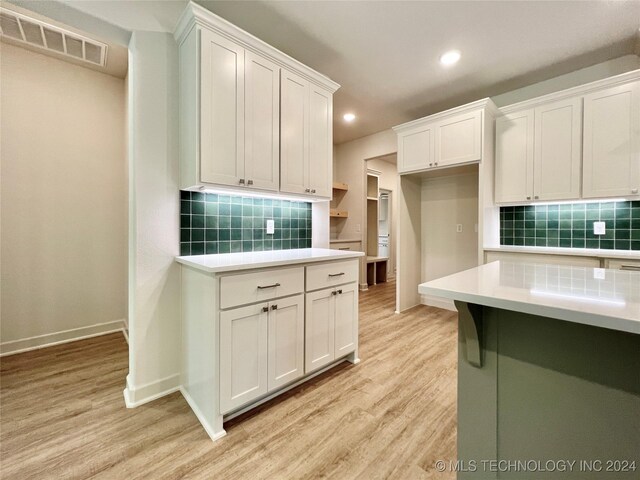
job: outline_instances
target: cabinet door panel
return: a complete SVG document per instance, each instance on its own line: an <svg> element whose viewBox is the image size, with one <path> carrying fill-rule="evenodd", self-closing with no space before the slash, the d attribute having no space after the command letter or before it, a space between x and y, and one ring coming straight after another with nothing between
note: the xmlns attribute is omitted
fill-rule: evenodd
<svg viewBox="0 0 640 480"><path fill-rule="evenodd" d="M400 173L425 169L432 165L434 160L434 146L433 131L431 127L424 127L417 130L401 134L398 138L398 169Z"/></svg>
<svg viewBox="0 0 640 480"><path fill-rule="evenodd" d="M445 120L441 122L437 125L436 154L435 162L437 162L437 166L444 166L481 160L482 144L482 118L480 110L475 112L458 115Z"/></svg>
<svg viewBox="0 0 640 480"><path fill-rule="evenodd" d="M334 360L335 331L335 320L334 316L335 308L335 295L333 295L333 289L328 289L306 294L306 307L305 350L305 373L309 373L330 363Z"/></svg>
<svg viewBox="0 0 640 480"><path fill-rule="evenodd" d="M254 188L277 191L279 186L279 92L280 70L278 66L262 57L247 51L245 55L245 170L246 182L252 182Z"/></svg>
<svg viewBox="0 0 640 480"><path fill-rule="evenodd" d="M495 199L496 203L522 202L533 199L533 167L534 137L533 133L534 121L534 110L528 110L522 112L506 115L496 120L496 146L495 150L496 172Z"/></svg>
<svg viewBox="0 0 640 480"><path fill-rule="evenodd" d="M304 372L304 295L297 296L271 302L270 307L269 319L268 370L268 390L272 391L303 376Z"/></svg>
<svg viewBox="0 0 640 480"><path fill-rule="evenodd" d="M586 198L638 195L640 187L640 81L630 84L618 86L584 96L583 194Z"/></svg>
<svg viewBox="0 0 640 480"><path fill-rule="evenodd" d="M353 283L338 288L339 293L335 298L336 307L335 310L335 358L338 358L354 351L357 343L358 327L358 299L357 284Z"/></svg>
<svg viewBox="0 0 640 480"><path fill-rule="evenodd" d="M222 413L227 413L267 393L268 386L267 375L267 341L268 337L267 324L267 313L262 310L267 304L262 304L220 312L220 401Z"/></svg>
<svg viewBox="0 0 640 480"><path fill-rule="evenodd" d="M542 106L535 109L534 181L534 200L563 200L580 198L582 111L582 101L579 97Z"/></svg>
<svg viewBox="0 0 640 480"><path fill-rule="evenodd" d="M232 42L203 28L201 32L201 79L200 120L201 124L200 145L200 180L205 183L232 185L238 185L241 178L244 178L244 49Z"/></svg>
<svg viewBox="0 0 640 480"><path fill-rule="evenodd" d="M309 153L308 162L304 163L308 166L307 176L308 180L307 184L313 194L317 196L331 197L332 191L332 159L333 155L332 132L332 94L314 85L310 85L309 116Z"/></svg>
<svg viewBox="0 0 640 480"><path fill-rule="evenodd" d="M305 164L308 160L308 148L309 134L307 121L309 104L309 83L301 77L282 69L281 74L281 134L280 187L281 191L298 194L305 193L306 177L306 169Z"/></svg>

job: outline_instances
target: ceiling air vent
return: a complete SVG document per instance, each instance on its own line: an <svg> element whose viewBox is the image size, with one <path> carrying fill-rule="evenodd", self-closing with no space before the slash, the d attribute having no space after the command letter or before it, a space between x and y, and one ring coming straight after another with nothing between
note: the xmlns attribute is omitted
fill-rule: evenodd
<svg viewBox="0 0 640 480"><path fill-rule="evenodd" d="M99 66L106 66L107 45L83 36L9 10L0 8L0 35L29 45L64 55Z"/></svg>

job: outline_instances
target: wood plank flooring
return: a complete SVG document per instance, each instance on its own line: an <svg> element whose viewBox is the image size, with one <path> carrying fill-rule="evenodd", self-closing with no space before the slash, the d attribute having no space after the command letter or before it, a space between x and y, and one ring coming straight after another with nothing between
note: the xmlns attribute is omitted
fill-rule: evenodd
<svg viewBox="0 0 640 480"><path fill-rule="evenodd" d="M428 307L417 307L402 315L393 314L395 284L391 282L370 288L360 296L360 365L343 364L274 400L225 424L227 436L215 443L211 442L179 392L134 409L125 409L122 393L127 369L127 344L118 333L0 359L0 479L179 479L303 479L316 478L345 479L451 479L453 474L435 472L435 460L455 460L456 435L456 396L457 326L455 313Z"/></svg>

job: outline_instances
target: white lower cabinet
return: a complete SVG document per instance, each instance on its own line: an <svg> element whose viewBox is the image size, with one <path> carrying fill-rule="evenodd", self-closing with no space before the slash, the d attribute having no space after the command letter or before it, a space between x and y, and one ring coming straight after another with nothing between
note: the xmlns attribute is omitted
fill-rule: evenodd
<svg viewBox="0 0 640 480"><path fill-rule="evenodd" d="M300 294L296 296L221 312L220 316L221 362L221 413L227 413L291 382L304 375L304 295Z"/></svg>
<svg viewBox="0 0 640 480"><path fill-rule="evenodd" d="M336 359L355 351L357 345L358 325L358 295L357 282L306 294L305 368L305 372L309 373L327 365Z"/></svg>
<svg viewBox="0 0 640 480"><path fill-rule="evenodd" d="M268 304L258 304L220 312L220 403L222 413L226 413L267 393L268 389L267 347L268 343Z"/></svg>
<svg viewBox="0 0 640 480"><path fill-rule="evenodd" d="M315 292L306 294L306 302L305 363L305 371L308 372L318 369L332 362L335 358L334 345L335 340L334 336L335 324L335 289L326 289Z"/></svg>
<svg viewBox="0 0 640 480"><path fill-rule="evenodd" d="M302 379L308 374L351 354L356 362L358 339L358 295L357 272L359 259L344 260L296 267L256 270L246 273L225 275L219 279L220 371L220 414L225 415L239 410Z"/></svg>
<svg viewBox="0 0 640 480"><path fill-rule="evenodd" d="M354 351L357 343L358 329L358 290L357 283L353 283L338 288L338 295L335 296L335 328L334 345L335 357L338 358Z"/></svg>
<svg viewBox="0 0 640 480"><path fill-rule="evenodd" d="M293 297L273 301L269 307L268 322L268 356L267 360L268 370L268 390L272 391L304 376L304 295L301 294Z"/></svg>

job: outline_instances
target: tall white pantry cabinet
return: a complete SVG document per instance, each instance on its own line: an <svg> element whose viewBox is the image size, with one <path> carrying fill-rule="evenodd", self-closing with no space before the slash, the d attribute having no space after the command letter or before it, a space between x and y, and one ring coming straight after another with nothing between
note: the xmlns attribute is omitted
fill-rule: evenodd
<svg viewBox="0 0 640 480"><path fill-rule="evenodd" d="M246 189L258 192L278 192L318 198L330 198L332 191L332 119L333 115L332 98L339 85L327 78L194 3L190 3L179 22L175 35L179 45L180 131L180 188L185 189L197 187Z"/></svg>

